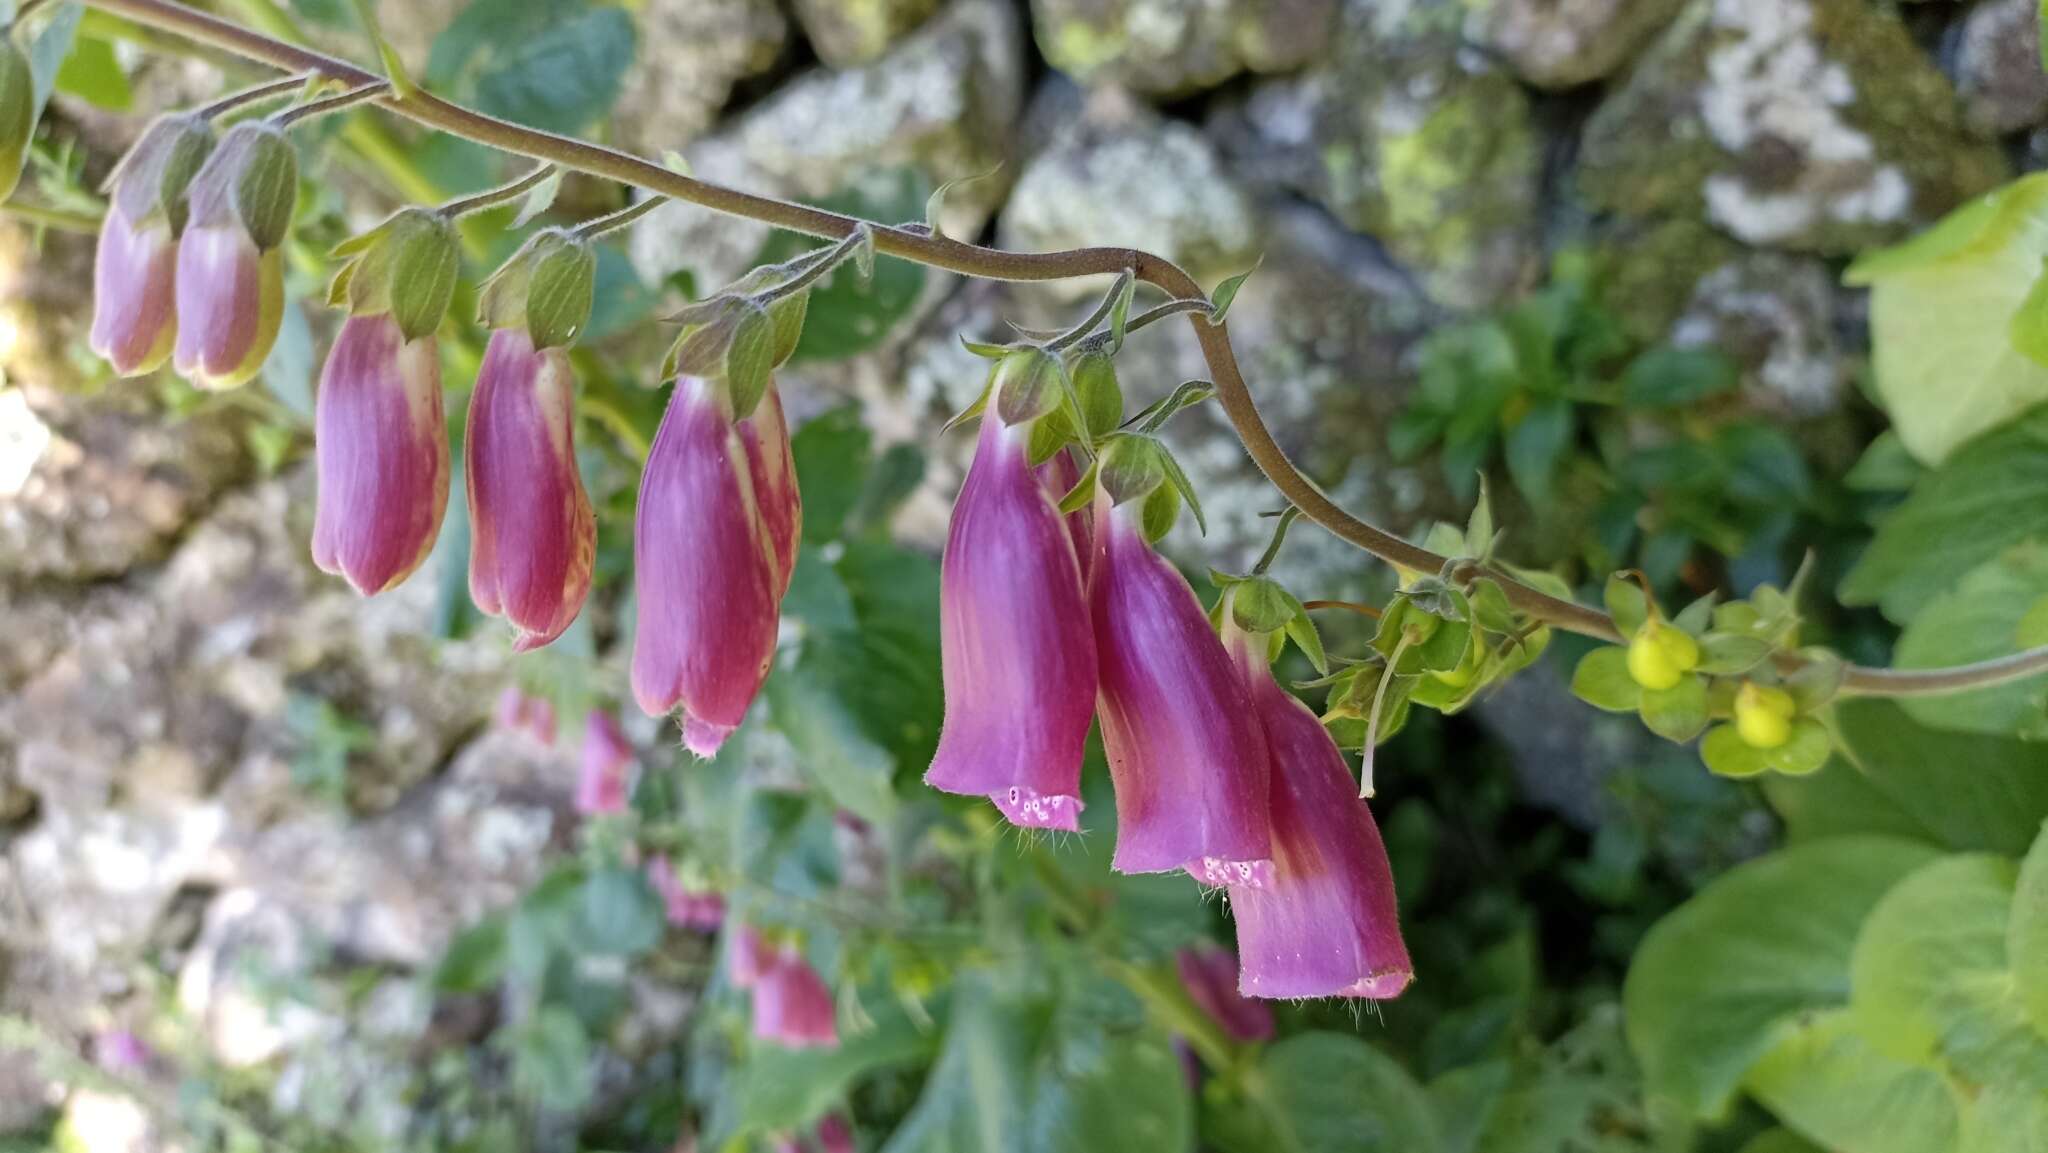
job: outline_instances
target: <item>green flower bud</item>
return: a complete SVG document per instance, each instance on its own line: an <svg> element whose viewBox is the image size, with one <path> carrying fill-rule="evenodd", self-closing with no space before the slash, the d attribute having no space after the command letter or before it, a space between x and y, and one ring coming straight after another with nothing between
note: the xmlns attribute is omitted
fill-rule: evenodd
<svg viewBox="0 0 2048 1153"><path fill-rule="evenodd" d="M34 86L31 66L27 55L11 37L1 37L5 41L0 47L0 201L10 197L18 184L35 128L36 116Z"/></svg>
<svg viewBox="0 0 2048 1153"><path fill-rule="evenodd" d="M1077 358L1071 372L1077 397L1089 437L1100 437L1116 429L1122 420L1123 398L1110 355L1098 350L1090 350Z"/></svg>
<svg viewBox="0 0 2048 1153"><path fill-rule="evenodd" d="M1627 648L1627 664L1631 677L1643 688L1655 691L1667 690L1677 685L1684 674L1698 666L1699 648L1697 642L1682 630L1656 620L1649 620L1639 629Z"/></svg>

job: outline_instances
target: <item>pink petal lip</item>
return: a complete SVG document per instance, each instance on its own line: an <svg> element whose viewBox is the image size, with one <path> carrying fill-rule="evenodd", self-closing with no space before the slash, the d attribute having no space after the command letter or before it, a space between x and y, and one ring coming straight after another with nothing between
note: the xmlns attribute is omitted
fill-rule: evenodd
<svg viewBox="0 0 2048 1153"><path fill-rule="evenodd" d="M94 352L109 362L122 377L152 372L167 359L176 330L175 295L176 246L166 222L149 223L137 229L117 207L109 211L99 239L95 264L95 312L89 341Z"/></svg>
<svg viewBox="0 0 2048 1153"><path fill-rule="evenodd" d="M1014 786L1006 791L990 794L990 799L1009 822L1020 827L1047 829L1071 832L1079 832L1079 816L1086 805L1075 795L1041 794L1024 786Z"/></svg>

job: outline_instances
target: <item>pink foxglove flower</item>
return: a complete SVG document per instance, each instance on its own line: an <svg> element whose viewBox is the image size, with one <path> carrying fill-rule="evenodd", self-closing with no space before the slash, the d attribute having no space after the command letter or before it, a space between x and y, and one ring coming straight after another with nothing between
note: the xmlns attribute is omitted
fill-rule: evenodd
<svg viewBox="0 0 2048 1153"><path fill-rule="evenodd" d="M856 1147L851 1126L843 1114L835 1112L828 1114L819 1121L815 1130L815 1135L821 1153L855 1153Z"/></svg>
<svg viewBox="0 0 2048 1153"><path fill-rule="evenodd" d="M627 806L629 776L636 759L634 751L618 723L608 712L594 710L587 715L575 801L577 811L585 816L623 812Z"/></svg>
<svg viewBox="0 0 2048 1153"><path fill-rule="evenodd" d="M751 484L767 525L781 577L778 595L786 591L793 572L800 541L802 522L800 497L787 425L777 391L771 386L752 415L738 425L748 453Z"/></svg>
<svg viewBox="0 0 2048 1153"><path fill-rule="evenodd" d="M403 581L426 559L438 533L449 489L449 447L442 402L438 349L431 334L407 343L390 313L352 316L343 325L324 368L316 401L316 453L318 491L313 543L313 559L323 570L344 576L365 595L384 591Z"/></svg>
<svg viewBox="0 0 2048 1153"><path fill-rule="evenodd" d="M1035 473L1026 456L1029 426L1007 426L992 408L984 417L974 460L954 507L943 561L940 611L946 712L936 754L924 780L944 792L988 796L1008 819L1019 826L1078 830L1081 767L1097 689L1095 649L1074 542L1047 480Z"/></svg>
<svg viewBox="0 0 2048 1153"><path fill-rule="evenodd" d="M726 944L729 981L735 987L741 989L753 989L773 961L773 952L758 931L750 925L738 924L729 928Z"/></svg>
<svg viewBox="0 0 2048 1153"><path fill-rule="evenodd" d="M1397 997L1414 975L1399 929L1395 891L1389 862L1375 823L1333 738L1310 709L1274 682L1264 641L1229 626L1229 643L1272 751L1271 812L1273 859L1270 879L1261 887L1233 885L1228 892L1237 927L1241 993L1248 997L1293 998L1336 996L1379 999Z"/></svg>
<svg viewBox="0 0 2048 1153"><path fill-rule="evenodd" d="M1176 967L1183 985L1191 1000L1222 1027L1226 1034L1239 1042L1268 1041L1274 1034L1274 1023L1270 1008L1262 1002L1249 999L1239 993L1237 986L1239 971L1238 961L1228 950L1211 945L1179 950L1176 956Z"/></svg>
<svg viewBox="0 0 2048 1153"><path fill-rule="evenodd" d="M169 221L160 215L146 220L133 220L121 209L121 198L117 195L110 205L99 239L94 273L95 309L90 338L91 349L124 377L151 373L170 357L177 330L174 302L174 276L177 248Z"/></svg>
<svg viewBox="0 0 2048 1153"><path fill-rule="evenodd" d="M525 327L495 329L490 339L469 408L465 450L465 479L471 518L470 591L482 612L502 616L518 630L515 650L526 651L553 641L575 620L591 585L596 533L593 513L580 477L574 446L574 379L565 348L536 349Z"/></svg>
<svg viewBox="0 0 2048 1153"><path fill-rule="evenodd" d="M786 580L776 534L777 516L793 515L795 506L776 496L766 501L754 480L757 458L765 468L770 450L788 455L777 406L765 398L751 419L735 423L723 388L706 380L682 376L678 381L643 471L636 522L635 565L638 613L630 679L637 702L652 716L680 710L685 745L700 756L711 757L741 721L767 675L775 649L781 596Z"/></svg>
<svg viewBox="0 0 2048 1153"><path fill-rule="evenodd" d="M1140 526L1138 500L1112 507L1108 496L1098 493L1093 523L1094 551L1089 573L1089 591L1100 681L1099 717L1115 791L1119 826L1112 867L1131 874L1185 868L1207 884L1259 884L1271 869L1266 804L1268 754L1245 687L1187 581L1149 545Z"/></svg>
<svg viewBox="0 0 2048 1153"><path fill-rule="evenodd" d="M700 930L716 930L725 922L726 908L722 896L713 891L694 891L686 887L671 861L664 855L658 855L648 862L647 871L650 882L664 903L666 921L677 928Z"/></svg>
<svg viewBox="0 0 2048 1153"><path fill-rule="evenodd" d="M836 1009L831 990L799 950L787 945L771 956L755 984L753 1034L755 1038L791 1048L830 1047L837 1046Z"/></svg>
<svg viewBox="0 0 2048 1153"><path fill-rule="evenodd" d="M175 276L177 328L174 357L176 371L199 387L217 389L239 386L256 375L277 339L284 305L281 245L288 231L297 190L297 156L278 128L263 121L244 121L228 131L193 179L189 191L190 217L179 239Z"/></svg>

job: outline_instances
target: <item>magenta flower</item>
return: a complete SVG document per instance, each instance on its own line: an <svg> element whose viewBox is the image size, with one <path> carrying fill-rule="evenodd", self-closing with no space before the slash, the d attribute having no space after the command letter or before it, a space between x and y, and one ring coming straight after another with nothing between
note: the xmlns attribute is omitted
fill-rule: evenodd
<svg viewBox="0 0 2048 1153"><path fill-rule="evenodd" d="M1241 1042L1266 1041L1274 1035L1274 1023L1270 1008L1260 1001L1248 999L1237 990L1239 967L1236 958L1226 949L1206 944L1200 947L1181 949L1175 957L1176 967L1184 988L1193 1002L1219 1024L1230 1037Z"/></svg>
<svg viewBox="0 0 2048 1153"><path fill-rule="evenodd" d="M772 951L758 931L750 925L740 924L732 927L727 936L727 957L729 978L732 985L740 989L753 989L773 961Z"/></svg>
<svg viewBox="0 0 2048 1153"><path fill-rule="evenodd" d="M1392 872L1375 823L1333 738L1312 711L1273 681L1263 641L1230 627L1231 647L1272 751L1271 819L1273 856L1271 876L1262 887L1231 885L1229 895L1237 926L1241 992L1247 997L1290 998L1333 996L1380 999L1396 997L1412 981L1413 971L1399 928Z"/></svg>
<svg viewBox="0 0 2048 1153"><path fill-rule="evenodd" d="M104 1071L119 1075L133 1075L143 1072L154 1061L155 1055L151 1047L134 1032L127 1029L113 1029L98 1034L94 1041L94 1056L96 1064Z"/></svg>
<svg viewBox="0 0 2048 1153"><path fill-rule="evenodd" d="M791 516L789 549L794 549L794 485L788 498L775 495L772 484L755 485L756 468L771 477L782 470L771 458L789 453L778 406L765 399L750 420L734 423L722 388L702 379L679 378L643 471L636 525L635 556L638 613L630 679L637 702L652 716L680 710L685 745L700 756L711 757L742 719L768 673L776 643L780 597L787 578L776 534L779 517Z"/></svg>
<svg viewBox="0 0 2048 1153"><path fill-rule="evenodd" d="M636 760L634 750L612 715L600 710L593 710L587 716L575 802L577 811L585 816L623 812L627 806L629 774Z"/></svg>
<svg viewBox="0 0 2048 1153"><path fill-rule="evenodd" d="M665 918L670 925L683 929L716 930L725 922L726 907L722 896L714 891L694 891L684 885L670 860L665 855L659 855L648 862L647 871L650 882L664 901Z"/></svg>
<svg viewBox="0 0 2048 1153"><path fill-rule="evenodd" d="M835 1112L826 1114L817 1124L815 1134L821 1153L855 1153L856 1147L851 1127L843 1114Z"/></svg>
<svg viewBox="0 0 2048 1153"><path fill-rule="evenodd" d="M112 199L99 238L94 272L95 308L89 343L94 353L108 361L119 375L126 377L151 373L170 358L177 331L175 304L175 273L177 249L169 220L161 213L137 222L122 211L122 197Z"/></svg>
<svg viewBox="0 0 2048 1153"><path fill-rule="evenodd" d="M1012 823L1027 827L1078 830L1081 759L1095 704L1096 660L1076 551L1053 494L1026 459L1027 426L1006 426L992 409L984 418L975 457L953 509L943 562L940 606L945 715L939 742L925 782L947 792L988 796Z"/></svg>
<svg viewBox="0 0 2048 1153"><path fill-rule="evenodd" d="M758 1039L791 1048L831 1047L837 1045L836 1010L831 991L798 949L787 945L769 958L754 986L754 1010L753 1035Z"/></svg>
<svg viewBox="0 0 2048 1153"><path fill-rule="evenodd" d="M595 520L579 474L574 445L574 379L565 348L535 349L526 328L513 326L492 332L469 408L465 446L465 477L471 522L470 595L482 612L505 617L519 631L514 650L525 651L554 641L576 617L589 593L595 549Z"/></svg>
<svg viewBox="0 0 2048 1153"><path fill-rule="evenodd" d="M342 327L323 370L316 402L316 455L318 489L312 556L322 570L345 576L360 593L375 594L399 584L425 560L437 536L449 488L449 448L442 402L438 349L431 335L406 343L390 313L349 317Z"/></svg>
<svg viewBox="0 0 2048 1153"><path fill-rule="evenodd" d="M781 578L777 596L786 591L792 575L801 536L801 504L787 426L777 391L771 386L753 414L738 425L748 456L750 482L765 519Z"/></svg>
<svg viewBox="0 0 2048 1153"><path fill-rule="evenodd" d="M260 121L246 121L231 128L194 177L189 190L190 218L179 239L175 276L177 327L174 360L177 372L199 387L218 389L242 384L258 373L278 334L284 305L281 244L288 232L297 180L295 153L277 128Z"/></svg>
<svg viewBox="0 0 2048 1153"><path fill-rule="evenodd" d="M1271 868L1266 803L1268 754L1245 688L1188 582L1148 544L1138 522L1139 501L1112 507L1107 496L1098 494L1093 524L1096 545L1089 572L1089 592L1100 680L1098 710L1115 792L1119 825L1112 867L1131 874L1185 868L1206 884L1259 884Z"/></svg>

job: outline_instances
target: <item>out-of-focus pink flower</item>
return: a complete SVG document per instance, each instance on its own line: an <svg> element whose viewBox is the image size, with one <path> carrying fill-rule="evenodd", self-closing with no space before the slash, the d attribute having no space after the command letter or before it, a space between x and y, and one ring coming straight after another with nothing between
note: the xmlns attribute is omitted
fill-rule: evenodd
<svg viewBox="0 0 2048 1153"><path fill-rule="evenodd" d="M593 710L587 715L575 802L578 812L586 816L625 811L628 799L628 779L636 758L633 747L612 715L602 710Z"/></svg>
<svg viewBox="0 0 2048 1153"><path fill-rule="evenodd" d="M317 507L313 537L313 560L325 571L345 576L360 593L375 594L400 583L424 561L436 539L447 499L450 468L436 342L431 335L406 343L390 313L350 317L343 325L324 368L316 402Z"/></svg>
<svg viewBox="0 0 2048 1153"><path fill-rule="evenodd" d="M1248 999L1237 992L1239 962L1228 950L1212 945L1181 949L1176 956L1176 967L1183 985L1191 1000L1220 1025L1235 1040L1246 1042L1269 1040L1274 1035L1274 1022L1269 1008L1261 1002Z"/></svg>
<svg viewBox="0 0 2048 1153"><path fill-rule="evenodd" d="M809 1153L807 1145L798 1135L791 1133L781 1133L772 1137L772 1147L775 1153Z"/></svg>
<svg viewBox="0 0 2048 1153"><path fill-rule="evenodd" d="M1228 896L1236 919L1241 991L1246 997L1293 998L1335 996L1377 999L1396 997L1413 980L1412 966L1399 930L1395 890L1389 861L1368 806L1359 796L1340 749L1313 712L1274 682L1263 638L1249 636L1228 624L1229 645L1272 751L1271 810L1273 858L1271 876L1262 887L1231 885Z"/></svg>
<svg viewBox="0 0 2048 1153"><path fill-rule="evenodd" d="M553 641L574 621L589 591L595 550L595 519L580 477L574 446L574 377L565 348L538 350L524 327L499 328L491 335L468 412L465 445L465 479L471 517L470 590L481 611L503 617L519 631L514 649L523 652Z"/></svg>
<svg viewBox="0 0 2048 1153"><path fill-rule="evenodd" d="M643 472L636 524L635 557L638 614L630 679L637 702L652 716L680 710L685 745L700 756L711 757L741 721L769 671L777 636L780 597L787 579L773 523L776 517L795 514L779 497L764 504L754 471L771 474L766 445L788 455L777 406L765 398L752 419L734 424L723 389L699 378L678 379Z"/></svg>
<svg viewBox="0 0 2048 1153"><path fill-rule="evenodd" d="M941 616L945 717L936 753L924 780L944 792L988 796L1009 820L1019 826L1078 830L1081 765L1096 692L1095 650L1074 543L1050 490L1027 460L1028 426L1007 426L992 408L984 417L974 460L954 507L942 565Z"/></svg>
<svg viewBox="0 0 2048 1153"><path fill-rule="evenodd" d="M731 928L727 935L727 959L729 980L734 987L741 989L753 989L762 975L772 964L774 954L757 930L752 925L740 924Z"/></svg>
<svg viewBox="0 0 2048 1153"><path fill-rule="evenodd" d="M837 1046L836 1008L831 991L798 949L787 945L772 955L754 985L754 1010L753 1035L758 1039L792 1048L827 1047Z"/></svg>
<svg viewBox="0 0 2048 1153"><path fill-rule="evenodd" d="M678 928L701 930L715 930L723 924L726 916L726 907L722 896L714 891L693 891L685 886L670 860L664 855L655 857L648 863L647 871L651 883L663 900L667 923Z"/></svg>
<svg viewBox="0 0 2048 1153"><path fill-rule="evenodd" d="M94 1060L101 1069L113 1074L135 1074L147 1068L154 1058L154 1051L137 1034L127 1029L112 1029L99 1034L94 1040Z"/></svg>
<svg viewBox="0 0 2048 1153"><path fill-rule="evenodd" d="M94 274L95 308L89 346L124 378L153 372L169 359L176 336L175 275L177 248L169 220L160 214L140 221L130 219L117 196L110 204L98 241Z"/></svg>
<svg viewBox="0 0 2048 1153"><path fill-rule="evenodd" d="M826 1114L818 1123L815 1132L820 1153L855 1153L856 1147L851 1127L843 1114L835 1112Z"/></svg>
<svg viewBox="0 0 2048 1153"><path fill-rule="evenodd" d="M1245 687L1185 578L1151 548L1140 528L1138 500L1114 507L1099 493L1094 515L1095 552L1088 577L1100 683L1098 712L1115 791L1119 825L1113 867L1129 874L1185 868L1206 884L1261 884L1271 868L1266 799L1269 756Z"/></svg>

